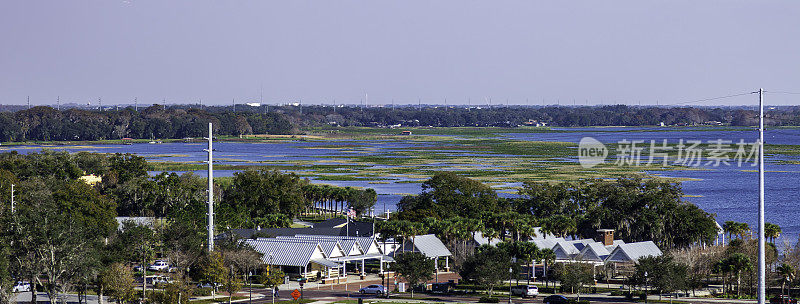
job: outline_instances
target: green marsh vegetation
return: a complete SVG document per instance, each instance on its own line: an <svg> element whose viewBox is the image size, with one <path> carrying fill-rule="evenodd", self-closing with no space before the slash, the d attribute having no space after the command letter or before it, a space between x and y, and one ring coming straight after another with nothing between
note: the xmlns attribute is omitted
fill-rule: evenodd
<svg viewBox="0 0 800 304"><path fill-rule="evenodd" d="M321 181L367 181L373 183L417 183L440 171L456 171L463 175L486 182L501 183L517 183L527 181L547 181L556 182L576 180L583 178L612 178L632 174L677 170L704 170L697 167L673 164L677 157L676 144L669 144L669 165L663 166L657 156L651 165L629 165L618 166L613 163L616 157L631 152L619 151L616 144L607 145L609 154L605 164L588 169L582 167L576 162L578 150L577 144L564 142L527 141L502 138L503 133L583 132L588 128L555 130L545 127L500 128L496 127L448 127L427 128L419 127L395 129L356 127L324 127L306 129L307 135L264 137L266 136L236 137L221 137L220 140L232 140L257 143L268 142L292 142L304 138L321 144L304 148L311 150L323 149L336 151L336 155L316 155L310 159L295 160L290 157L259 160L241 160L234 155L222 157L228 162L215 165L215 169L238 171L250 169L268 168L292 173ZM206 166L202 161L188 162L169 161L182 155L149 155L149 171L194 171L205 170ZM748 127L674 127L659 129L633 130L604 127L601 132L654 132L679 130L688 132L708 130L742 130ZM800 155L800 145L767 145L767 155ZM375 148L374 140L409 144L401 147ZM644 148L639 157L642 163L648 163L650 142L637 145ZM732 160L737 154L735 142L723 155ZM705 151L713 148L713 144L703 143L696 147ZM398 135L401 130L411 130L414 135L408 136ZM797 164L792 160L782 160L778 163ZM709 161L703 158L702 163Z"/></svg>

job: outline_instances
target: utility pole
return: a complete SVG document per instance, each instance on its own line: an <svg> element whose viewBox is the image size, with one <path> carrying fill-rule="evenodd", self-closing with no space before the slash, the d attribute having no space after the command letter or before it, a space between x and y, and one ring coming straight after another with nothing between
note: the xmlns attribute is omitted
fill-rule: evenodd
<svg viewBox="0 0 800 304"><path fill-rule="evenodd" d="M759 124L759 186L758 229L758 304L765 304L766 299L765 292L765 234L765 179L764 156L764 125L763 88L760 88L758 92L759 94L759 115L760 119Z"/></svg>
<svg viewBox="0 0 800 304"><path fill-rule="evenodd" d="M13 184L11 184L11 210L12 216L15 211L15 191L14 189L15 185Z"/></svg>
<svg viewBox="0 0 800 304"><path fill-rule="evenodd" d="M208 223L208 251L210 252L214 250L214 220L213 197L213 191L214 187L213 180L213 134L212 123L208 123L209 128L208 133L208 147L206 150L208 154Z"/></svg>
<svg viewBox="0 0 800 304"><path fill-rule="evenodd" d="M235 99L236 98L232 99L233 111L234 114L236 111L235 104L236 106Z"/></svg>
<svg viewBox="0 0 800 304"><path fill-rule="evenodd" d="M29 96L27 96L27 103L28 109L31 109L30 100Z"/></svg>
<svg viewBox="0 0 800 304"><path fill-rule="evenodd" d="M102 112L103 110L102 101L101 97L98 97L98 102L100 111Z"/></svg>
<svg viewBox="0 0 800 304"><path fill-rule="evenodd" d="M60 111L60 96L57 96L57 110Z"/></svg>
<svg viewBox="0 0 800 304"><path fill-rule="evenodd" d="M135 105L135 111L138 112L138 97L135 97L134 101Z"/></svg>

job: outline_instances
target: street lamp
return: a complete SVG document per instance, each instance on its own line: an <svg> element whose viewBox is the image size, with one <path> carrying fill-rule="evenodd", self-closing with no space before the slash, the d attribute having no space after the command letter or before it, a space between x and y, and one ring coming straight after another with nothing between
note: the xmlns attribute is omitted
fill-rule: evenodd
<svg viewBox="0 0 800 304"><path fill-rule="evenodd" d="M648 283L647 276L648 278L648 273L646 270L644 274L645 282L645 289L644 293L645 299L645 303L649 302L648 301Z"/></svg>
<svg viewBox="0 0 800 304"><path fill-rule="evenodd" d="M512 302L511 298L512 294L512 288L511 283L513 279L513 268L511 267L509 267L509 288L508 303L511 304Z"/></svg>
<svg viewBox="0 0 800 304"><path fill-rule="evenodd" d="M247 278L249 293L249 298L248 303L251 303L252 301L252 283L250 279L251 279L252 275L252 271L251 271L247 273Z"/></svg>
<svg viewBox="0 0 800 304"><path fill-rule="evenodd" d="M270 280L271 278L271 271L273 260L273 254L274 253L270 252L269 257L270 257L270 261L269 266L267 272L267 279ZM275 286L272 286L272 293L271 291L272 297L272 304L276 303L275 302Z"/></svg>

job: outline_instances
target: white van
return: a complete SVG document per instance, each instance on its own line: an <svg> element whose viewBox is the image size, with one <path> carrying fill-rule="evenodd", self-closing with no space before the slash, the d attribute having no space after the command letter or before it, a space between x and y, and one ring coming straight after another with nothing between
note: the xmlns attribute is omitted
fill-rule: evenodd
<svg viewBox="0 0 800 304"><path fill-rule="evenodd" d="M511 291L512 295L515 295L523 297L534 297L538 296L538 287L533 285L520 285L516 286L512 286Z"/></svg>
<svg viewBox="0 0 800 304"><path fill-rule="evenodd" d="M13 288L12 291L13 293L22 292L28 292L31 290L31 286L30 283L26 282L17 282Z"/></svg>

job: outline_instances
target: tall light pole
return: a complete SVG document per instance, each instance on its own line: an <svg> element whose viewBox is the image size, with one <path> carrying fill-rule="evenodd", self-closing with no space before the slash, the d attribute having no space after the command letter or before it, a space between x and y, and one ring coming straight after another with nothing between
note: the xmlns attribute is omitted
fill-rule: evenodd
<svg viewBox="0 0 800 304"><path fill-rule="evenodd" d="M11 214L13 215L15 211L15 198L14 191L15 193L14 186L16 185L12 184L11 185L11 198L10 196L11 202Z"/></svg>
<svg viewBox="0 0 800 304"><path fill-rule="evenodd" d="M509 267L509 288L508 303L511 304L512 302L511 298L512 296L512 286L511 286L513 278L513 268L511 267Z"/></svg>
<svg viewBox="0 0 800 304"><path fill-rule="evenodd" d="M765 192L764 143L764 125L763 88L758 90L759 96L759 151L759 186L758 229L758 304L765 304L766 299L765 278Z"/></svg>
<svg viewBox="0 0 800 304"><path fill-rule="evenodd" d="M212 123L209 122L208 127L209 127L208 134L208 147L206 150L208 154L208 223L208 250L209 252L213 251L214 247L214 220L213 197L213 191L214 187L213 180L213 138Z"/></svg>

